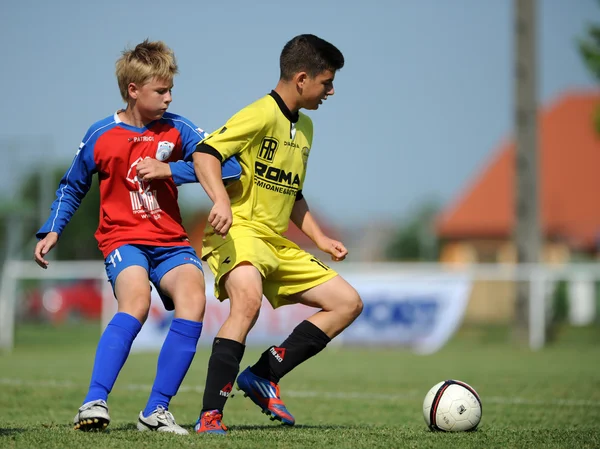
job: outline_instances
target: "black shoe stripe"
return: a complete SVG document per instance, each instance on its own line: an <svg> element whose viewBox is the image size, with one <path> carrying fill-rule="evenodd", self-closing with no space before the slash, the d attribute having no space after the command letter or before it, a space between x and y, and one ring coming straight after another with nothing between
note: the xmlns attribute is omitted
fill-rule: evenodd
<svg viewBox="0 0 600 449"><path fill-rule="evenodd" d="M138 422L139 422L146 427L151 430L153 430L155 431L162 427L168 427L168 425L160 422L159 421L157 425L152 425L144 421L140 418L138 418Z"/></svg>

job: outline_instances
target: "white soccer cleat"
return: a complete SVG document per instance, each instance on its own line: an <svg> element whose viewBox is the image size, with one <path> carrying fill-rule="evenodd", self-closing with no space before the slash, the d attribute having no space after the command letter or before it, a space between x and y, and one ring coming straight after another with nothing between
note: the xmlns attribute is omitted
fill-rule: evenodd
<svg viewBox="0 0 600 449"><path fill-rule="evenodd" d="M75 430L89 431L96 430L102 431L110 424L110 418L107 403L103 400L95 400L83 404L79 409L73 420Z"/></svg>
<svg viewBox="0 0 600 449"><path fill-rule="evenodd" d="M158 406L156 410L148 417L143 417L143 411L140 412L138 419L137 427L139 431L153 431L173 433L183 435L187 435L188 431L176 424L174 416L162 406Z"/></svg>

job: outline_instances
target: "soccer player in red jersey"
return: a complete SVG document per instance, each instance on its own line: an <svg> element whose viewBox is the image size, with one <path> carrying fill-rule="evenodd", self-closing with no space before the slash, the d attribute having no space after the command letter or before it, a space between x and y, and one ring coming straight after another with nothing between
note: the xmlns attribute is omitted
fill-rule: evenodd
<svg viewBox="0 0 600 449"><path fill-rule="evenodd" d="M173 51L161 41L151 42L146 40L131 50L125 50L116 63L116 75L121 95L127 106L90 127L78 149L72 164L60 182L49 218L37 234L39 241L35 249L34 259L44 269L50 264L43 258L57 244L59 237L91 186L93 175L98 174L100 197L99 225L95 234L105 261L106 271L118 303L118 310L103 333L98 344L88 392L74 419L74 428L81 430L104 429L110 422L107 403L108 396L128 356L132 344L149 313L151 294L150 281L155 286L166 308L176 313L158 358L157 373L147 405L139 414L137 426L140 431L151 430L188 434L175 421L168 409L171 398L175 395L193 359L201 332L206 300L204 279L201 262L191 246L183 226L177 200L177 185L197 181L191 157L197 145L206 134L186 118L167 112L172 96L173 79L178 70ZM223 163L223 179L240 177L241 168L234 158Z"/></svg>

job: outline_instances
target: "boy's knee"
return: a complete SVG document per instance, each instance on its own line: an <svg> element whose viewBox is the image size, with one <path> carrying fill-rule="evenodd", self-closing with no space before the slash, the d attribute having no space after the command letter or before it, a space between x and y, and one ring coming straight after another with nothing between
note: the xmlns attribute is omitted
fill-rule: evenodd
<svg viewBox="0 0 600 449"><path fill-rule="evenodd" d="M150 301L145 297L140 296L136 297L129 298L128 297L126 301L122 300L119 301L118 311L123 312L135 317L139 321L143 324L146 321L149 314L150 306Z"/></svg>
<svg viewBox="0 0 600 449"><path fill-rule="evenodd" d="M364 306L363 302L358 293L354 290L350 296L348 300L348 304L349 312L353 320L361 314L363 310Z"/></svg>
<svg viewBox="0 0 600 449"><path fill-rule="evenodd" d="M182 298L178 298L174 302L177 317L194 321L202 321L204 316L206 304L206 297L203 291L196 291L188 294Z"/></svg>
<svg viewBox="0 0 600 449"><path fill-rule="evenodd" d="M254 322L258 317L262 303L262 295L250 288L241 288L232 293L230 296L231 307L230 316L250 322Z"/></svg>
<svg viewBox="0 0 600 449"><path fill-rule="evenodd" d="M259 314L262 303L262 298L247 296L243 300L239 301L238 307L235 309L248 319L253 320L257 318Z"/></svg>
<svg viewBox="0 0 600 449"><path fill-rule="evenodd" d="M356 290L352 288L344 295L342 300L339 303L339 311L348 318L349 321L352 321L358 317L362 313L363 307L363 303L361 298Z"/></svg>

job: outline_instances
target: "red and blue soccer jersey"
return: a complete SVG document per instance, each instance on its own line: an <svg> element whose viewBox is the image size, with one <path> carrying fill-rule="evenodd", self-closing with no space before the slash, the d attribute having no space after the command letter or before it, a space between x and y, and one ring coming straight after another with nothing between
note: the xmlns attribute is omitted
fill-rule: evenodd
<svg viewBox="0 0 600 449"><path fill-rule="evenodd" d="M191 159L196 146L207 134L183 117L167 112L161 119L153 122L142 128L127 125L120 120L117 113L92 125L86 134L70 167L60 182L49 218L36 235L40 239L50 232L56 232L60 235L91 186L93 174L98 173L100 194L99 226L95 234L99 247L105 258L115 249L125 244L137 244L155 246L188 246L189 242L183 226L177 200L178 194L177 185L197 181ZM172 178L144 182L138 179L136 165L147 157L170 163ZM227 172L224 165L224 178L240 174Z"/></svg>

